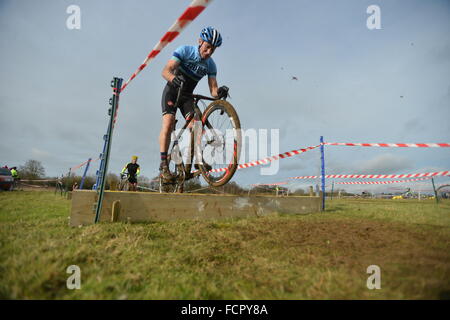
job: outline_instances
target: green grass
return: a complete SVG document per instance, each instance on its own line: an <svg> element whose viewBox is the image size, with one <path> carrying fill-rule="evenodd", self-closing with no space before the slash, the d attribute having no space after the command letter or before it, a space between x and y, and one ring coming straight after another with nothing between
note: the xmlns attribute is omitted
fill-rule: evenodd
<svg viewBox="0 0 450 320"><path fill-rule="evenodd" d="M450 288L450 202L443 202L438 205L432 200L329 200L327 212L307 215L283 215L259 218L212 221L184 221L146 224L106 223L71 229L68 225L70 202L50 192L1 192L0 197L0 298L7 299L435 299L448 297ZM81 269L81 290L66 289L66 267L77 264ZM366 286L367 277L366 268L373 264L381 267L381 290L369 290Z"/></svg>

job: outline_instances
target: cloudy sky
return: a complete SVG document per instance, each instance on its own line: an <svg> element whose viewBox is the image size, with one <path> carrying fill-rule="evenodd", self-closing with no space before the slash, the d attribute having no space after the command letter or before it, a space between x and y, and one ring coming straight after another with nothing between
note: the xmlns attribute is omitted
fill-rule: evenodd
<svg viewBox="0 0 450 320"><path fill-rule="evenodd" d="M184 44L195 44L202 26L213 25L222 32L224 44L213 55L218 67L218 83L230 87L231 102L238 111L243 129L279 129L279 153L318 144L321 135L329 142L450 142L450 0L390 0L367 1L363 0L334 1L330 0L300 1L216 0L134 80L122 95L118 121L114 134L110 170L117 173L133 154L138 154L143 176L156 176L159 163L158 138L161 120L161 95L165 82L161 76L161 70L175 48ZM19 166L29 159L41 160L48 176L58 176L91 157L96 159L103 146L102 136L106 133L108 101L111 94L109 83L114 75L128 79L168 28L189 4L191 0L139 0L127 1L105 0L0 0L0 70L3 81L0 90L0 129L3 138L0 142L0 165ZM450 169L450 148L372 148L341 147L330 146L326 148L326 174L351 173L408 173ZM280 161L278 174L262 176L260 168L240 169L233 179L240 184L269 183L300 175L315 175L319 173L320 153L314 150L295 157ZM74 4L81 8L81 30L71 30L66 27L67 7ZM369 30L367 8L375 3L381 9L381 29ZM207 95L207 85L204 79L196 91ZM98 169L98 162L93 165L91 173ZM303 180L298 186L312 183Z"/></svg>

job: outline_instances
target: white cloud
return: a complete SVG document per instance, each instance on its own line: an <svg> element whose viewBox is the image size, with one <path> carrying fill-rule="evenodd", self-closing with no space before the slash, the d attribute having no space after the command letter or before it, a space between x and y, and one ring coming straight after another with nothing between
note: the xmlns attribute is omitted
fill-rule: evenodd
<svg viewBox="0 0 450 320"><path fill-rule="evenodd" d="M363 161L356 165L356 173L367 174L377 174L375 173L385 174L396 173L405 170L413 168L413 164L411 160L403 156L394 155L389 153L385 153L387 154L382 154L374 158L369 160Z"/></svg>
<svg viewBox="0 0 450 320"><path fill-rule="evenodd" d="M47 159L51 157L51 155L50 153L43 150L38 149L36 148L32 148L31 151L32 157L36 159L37 160L42 160Z"/></svg>
<svg viewBox="0 0 450 320"><path fill-rule="evenodd" d="M367 160L349 161L344 163L341 161L332 160L327 163L327 173L330 174L387 174L405 172L405 170L413 169L413 163L410 159L400 155L396 155L389 153L384 153Z"/></svg>

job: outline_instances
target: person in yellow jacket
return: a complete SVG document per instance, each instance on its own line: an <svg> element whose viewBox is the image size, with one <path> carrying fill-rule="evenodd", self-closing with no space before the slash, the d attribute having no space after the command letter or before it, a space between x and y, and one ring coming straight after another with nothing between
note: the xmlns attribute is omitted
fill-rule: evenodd
<svg viewBox="0 0 450 320"><path fill-rule="evenodd" d="M11 174L14 179L18 179L19 177L17 170L17 167L12 167L11 170L10 168Z"/></svg>
<svg viewBox="0 0 450 320"><path fill-rule="evenodd" d="M124 173L128 172L128 176L129 190L132 191L136 191L137 189L137 177L140 173L140 168L139 164L137 164L138 157L136 156L132 156L131 162L124 166L122 170L121 174L126 174Z"/></svg>
<svg viewBox="0 0 450 320"><path fill-rule="evenodd" d="M11 170L10 171L13 179L13 187L14 189L18 187L18 183L20 179L19 175L17 171L17 167L13 167L9 169Z"/></svg>

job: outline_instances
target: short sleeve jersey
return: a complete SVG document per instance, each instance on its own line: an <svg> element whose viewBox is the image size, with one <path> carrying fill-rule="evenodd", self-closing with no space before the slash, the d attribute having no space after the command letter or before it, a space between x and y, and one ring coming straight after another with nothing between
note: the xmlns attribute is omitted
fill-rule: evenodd
<svg viewBox="0 0 450 320"><path fill-rule="evenodd" d="M180 46L175 50L171 59L181 62L179 68L183 73L196 82L200 81L206 74L210 77L215 77L217 73L216 65L212 58L202 59L197 46Z"/></svg>
<svg viewBox="0 0 450 320"><path fill-rule="evenodd" d="M140 166L136 163L135 164L131 163L128 163L126 167L128 171L128 172L131 176L135 176L137 174L137 170L138 170Z"/></svg>

